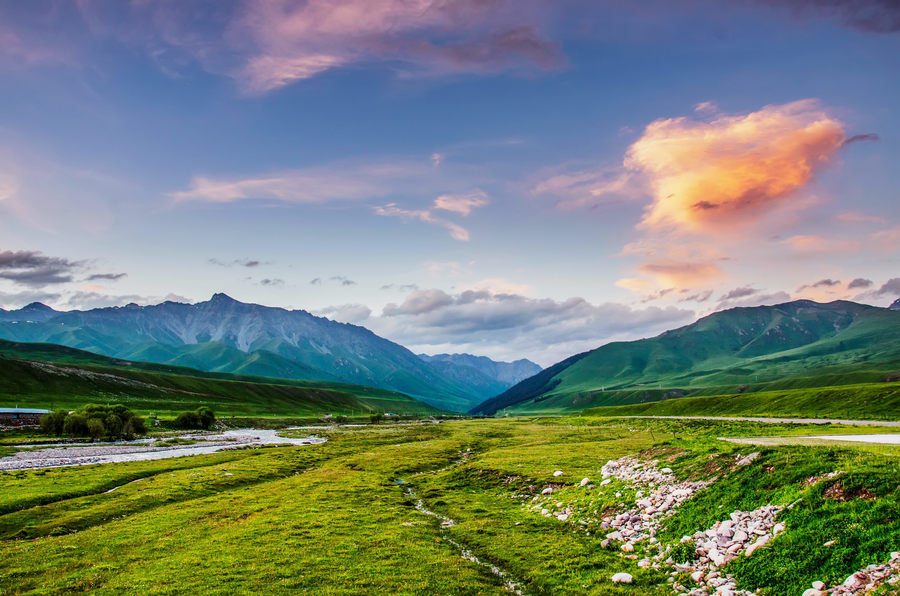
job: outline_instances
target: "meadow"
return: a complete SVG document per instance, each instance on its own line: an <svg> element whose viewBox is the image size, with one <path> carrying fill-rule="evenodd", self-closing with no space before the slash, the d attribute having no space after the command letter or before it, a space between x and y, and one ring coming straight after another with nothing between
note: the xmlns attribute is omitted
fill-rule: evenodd
<svg viewBox="0 0 900 596"><path fill-rule="evenodd" d="M318 446L245 449L180 459L0 473L0 593L89 592L114 593L133 589L153 593L207 593L312 591L328 594L394 593L507 594L509 581L527 594L673 594L673 580L689 586L689 576L637 565L647 546L639 543L634 554L603 544L606 532L596 524L601 515L618 512L636 499L634 491L618 480L599 488L600 468L609 460L633 454L669 467L678 479L713 481L664 521L659 544L677 545L682 534L705 529L735 509L749 510L769 504L796 505L779 515L787 530L757 555L735 559L724 569L759 594L799 594L817 579L833 585L866 564L883 562L900 547L900 446L869 450L849 446L741 445L718 440L723 436L822 434L822 426L573 417L451 421L438 424L385 424L315 432L329 440ZM566 522L530 509L546 487L553 487L552 499L577 512ZM617 571L634 575L631 586L610 581ZM760 454L748 466L734 464L753 452ZM846 430L830 424L829 433Z"/></svg>

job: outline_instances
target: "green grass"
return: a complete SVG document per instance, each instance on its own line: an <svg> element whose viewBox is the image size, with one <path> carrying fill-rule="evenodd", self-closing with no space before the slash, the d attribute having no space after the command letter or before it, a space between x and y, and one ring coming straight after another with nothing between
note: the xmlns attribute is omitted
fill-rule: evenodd
<svg viewBox="0 0 900 596"><path fill-rule="evenodd" d="M76 409L89 403L120 403L139 413L169 416L204 405L211 407L221 416L286 417L307 417L326 413L358 415L374 412L392 412L400 414L425 414L438 412L434 408L400 393L369 387L321 381L297 381L201 372L190 369L121 361L59 346L39 344L20 344L0 341L0 405L55 409ZM40 358L50 360L43 362L32 360Z"/></svg>
<svg viewBox="0 0 900 596"><path fill-rule="evenodd" d="M896 420L900 419L900 383L880 383L875 384L850 385L824 388L785 390L745 394L678 398L640 404L592 408L585 410L585 415L610 416L637 415L660 416L732 416Z"/></svg>
<svg viewBox="0 0 900 596"><path fill-rule="evenodd" d="M718 440L722 436L798 435L822 433L818 426L684 420L610 419L582 417L460 421L431 425L386 425L323 431L328 443L305 447L267 447L168 460L0 474L0 593L98 592L211 593L303 591L330 594L384 593L504 594L502 582L480 566L462 558L447 538L463 545L482 560L501 567L530 594L672 594L663 571L641 568L617 550L601 548L604 531L540 516L526 507L546 484L562 484L552 497L573 506L581 519L595 518L599 510L622 508L634 492L614 484L622 496L577 486L582 477L598 480L600 467L609 459L632 454L663 460L682 478L718 479L668 520L662 539L675 542L684 533L706 528L733 510L802 501L783 516L788 531L755 557L738 559L727 567L747 588L769 595L798 594L814 580L836 583L861 566L886 559L890 551L900 549L900 446L875 453L851 446L739 445ZM848 500L829 499L825 491L833 482L808 485L807 478L838 469L848 472L840 479ZM415 510L409 488L431 509L458 522L448 529ZM636 577L633 586L611 584L610 576L622 570ZM749 466L734 467L737 456L760 450L761 456ZM838 541L834 547L821 546L829 538Z"/></svg>

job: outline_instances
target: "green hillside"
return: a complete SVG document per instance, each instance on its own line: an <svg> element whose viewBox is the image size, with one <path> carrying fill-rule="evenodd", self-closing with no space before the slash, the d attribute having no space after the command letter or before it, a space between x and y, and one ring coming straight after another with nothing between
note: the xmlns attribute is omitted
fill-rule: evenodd
<svg viewBox="0 0 900 596"><path fill-rule="evenodd" d="M32 344L0 341L0 406L13 406L47 408L75 408L91 402L111 402L122 403L139 412L167 415L204 405L211 406L220 416L267 416L300 417L327 413L357 415L373 412L392 412L402 414L431 413L437 410L402 394L370 387L331 382L272 379L217 373L207 373L186 368L124 361L52 344Z"/></svg>
<svg viewBox="0 0 900 596"><path fill-rule="evenodd" d="M690 325L645 340L612 343L565 360L476 407L473 412L492 414L499 411L520 412L578 411L588 407L639 403L686 396L749 393L778 389L818 387L882 381L893 377L900 369L900 312L843 301L821 304L809 301L798 301L780 305L733 309L709 315Z"/></svg>
<svg viewBox="0 0 900 596"><path fill-rule="evenodd" d="M692 397L629 405L591 408L584 411L584 415L593 416L691 416L748 417L828 418L882 420L900 420L900 383L849 385L835 387L770 391L748 394Z"/></svg>

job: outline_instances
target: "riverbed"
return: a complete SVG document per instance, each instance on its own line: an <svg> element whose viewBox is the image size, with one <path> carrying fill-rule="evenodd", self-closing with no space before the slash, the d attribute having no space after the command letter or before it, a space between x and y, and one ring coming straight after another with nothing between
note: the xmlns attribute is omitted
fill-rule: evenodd
<svg viewBox="0 0 900 596"><path fill-rule="evenodd" d="M60 444L44 448L30 448L37 446L25 445L17 446L24 449L11 456L0 458L0 471L7 471L153 460L215 453L225 450L246 447L281 444L294 445L313 445L323 443L326 439L314 436L295 438L282 436L275 430L250 429L224 431L219 433L195 433L180 435L176 438L198 441L187 445L165 445L166 438L102 444L80 443Z"/></svg>

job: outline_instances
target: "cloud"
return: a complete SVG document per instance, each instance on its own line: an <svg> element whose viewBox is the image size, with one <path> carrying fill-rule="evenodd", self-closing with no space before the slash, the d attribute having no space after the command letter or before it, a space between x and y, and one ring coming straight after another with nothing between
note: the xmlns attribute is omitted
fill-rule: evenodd
<svg viewBox="0 0 900 596"><path fill-rule="evenodd" d="M431 209L405 209L400 207L395 203L389 203L382 206L375 206L374 211L378 216L397 217L407 220L416 220L441 226L449 230L451 237L456 240L466 242L470 240L470 235L467 229L451 221L435 216ZM466 195L441 195L434 201L433 209L437 209L455 212L464 215L469 215L472 209L487 204L486 195L480 191Z"/></svg>
<svg viewBox="0 0 900 596"><path fill-rule="evenodd" d="M544 0L196 0L187 5L181 0L164 0L123 2L119 0L78 1L78 10L48 11L43 17L59 30L81 20L96 39L113 40L146 53L164 73L177 78L197 64L208 72L231 77L243 95L258 96L331 70L360 65L378 65L392 69L404 77L429 77L464 74L480 75L507 72L538 73L557 70L566 63L559 44L544 33L550 7ZM45 33L28 44L9 45L24 55L34 55L38 48L49 48Z"/></svg>
<svg viewBox="0 0 900 596"><path fill-rule="evenodd" d="M344 276L332 276L329 280L340 283L340 285L345 286L352 286L358 283Z"/></svg>
<svg viewBox="0 0 900 596"><path fill-rule="evenodd" d="M292 169L261 176L240 178L214 178L203 176L195 176L187 189L168 193L175 203L191 202L230 203L248 200L257 200L307 204L314 204L335 201L360 200L381 196L393 192L397 184L421 182L421 178L428 172L423 164L406 161L357 162L345 161L326 165Z"/></svg>
<svg viewBox="0 0 900 596"><path fill-rule="evenodd" d="M403 292L409 292L414 291L419 289L419 286L416 284L386 284L381 286L381 290L395 290Z"/></svg>
<svg viewBox="0 0 900 596"><path fill-rule="evenodd" d="M540 30L542 1L421 0L411 2L404 0L342 0L337 4L329 0L311 0L301 3L284 0L251 0L242 15L231 24L231 30L248 48L239 65L230 72L244 92L251 95L265 93L295 81L306 79L328 70L362 62L390 62L407 76L464 73L483 74L522 69L542 71L559 68L564 62L558 44L546 38Z"/></svg>
<svg viewBox="0 0 900 596"><path fill-rule="evenodd" d="M766 294L756 293L746 297L727 300L720 300L712 310L718 311L732 308L779 304L791 301L791 297L787 292L780 291Z"/></svg>
<svg viewBox="0 0 900 596"><path fill-rule="evenodd" d="M310 285L321 285L322 283L322 279L320 278L315 278L309 281Z"/></svg>
<svg viewBox="0 0 900 596"><path fill-rule="evenodd" d="M790 8L796 15L814 15L837 19L847 26L869 33L894 33L900 31L900 4L895 0L756 0L762 3L782 8Z"/></svg>
<svg viewBox="0 0 900 596"><path fill-rule="evenodd" d="M259 281L259 284L263 286L273 287L274 286L283 286L285 282L283 279L277 278L264 278Z"/></svg>
<svg viewBox="0 0 900 596"><path fill-rule="evenodd" d="M353 324L360 324L366 321L370 316L372 312L370 308L362 304L353 303L329 307L319 310L314 313L320 316L324 316L335 321Z"/></svg>
<svg viewBox="0 0 900 596"><path fill-rule="evenodd" d="M40 287L48 285L67 283L73 281L73 273L84 266L84 261L73 261L63 258L46 256L36 251L0 251L0 279L5 279L21 285L32 287Z"/></svg>
<svg viewBox="0 0 900 596"><path fill-rule="evenodd" d="M900 296L900 278L891 278L886 282L876 291L874 293L879 296L889 295L892 296Z"/></svg>
<svg viewBox="0 0 900 596"><path fill-rule="evenodd" d="M887 220L884 217L871 215L855 212L844 212L837 215L836 220L847 223L886 223Z"/></svg>
<svg viewBox="0 0 900 596"><path fill-rule="evenodd" d="M466 194L460 194L454 195L448 194L440 195L434 202L434 209L449 211L465 216L470 216L472 209L485 206L489 203L487 195L482 191L477 189Z"/></svg>
<svg viewBox="0 0 900 596"><path fill-rule="evenodd" d="M801 292L806 289L812 289L831 288L842 285L842 282L838 280L834 280L829 278L820 280L811 284L807 284L800 286L797 290L797 292Z"/></svg>
<svg viewBox="0 0 900 596"><path fill-rule="evenodd" d="M710 290L700 292L696 293L681 298L678 302L694 302L701 303L705 302L711 298L714 291Z"/></svg>
<svg viewBox="0 0 900 596"><path fill-rule="evenodd" d="M781 105L770 105L752 113L735 115L717 114L703 121L682 117L657 120L647 126L643 134L627 151L624 169L645 176L652 193L652 201L640 225L646 229L674 229L720 233L755 222L763 215L787 201L810 182L814 174L828 164L846 139L843 124L828 115L817 100L803 100Z"/></svg>
<svg viewBox="0 0 900 596"><path fill-rule="evenodd" d="M848 289L856 289L858 288L863 289L871 287L874 284L871 280L863 278L856 278L848 283Z"/></svg>
<svg viewBox="0 0 900 596"><path fill-rule="evenodd" d="M844 254L852 252L856 250L860 247L860 243L856 241L845 241L834 239L828 239L815 235L795 235L783 240L783 243L790 247L794 252L800 255L813 255Z"/></svg>
<svg viewBox="0 0 900 596"><path fill-rule="evenodd" d="M86 281L98 281L102 280L107 281L117 281L127 276L127 273L103 273L101 274L95 274L89 275L86 279Z"/></svg>
<svg viewBox="0 0 900 596"><path fill-rule="evenodd" d="M214 258L212 258L207 261L211 264L223 267L232 267L237 266L249 268L255 268L261 265L267 265L271 262L265 262L255 259L236 259L229 261L224 261Z"/></svg>
<svg viewBox="0 0 900 596"><path fill-rule="evenodd" d="M529 298L521 295L469 290L454 294L435 289L412 292L402 304L389 304L384 308L381 316L370 320L367 325L378 333L417 350L444 349L488 354L500 358L519 358L525 356L547 365L576 352L597 347L613 339L632 339L648 336L693 320L694 312L670 307L635 308L613 303L594 305L581 298L572 298L562 301Z"/></svg>
<svg viewBox="0 0 900 596"><path fill-rule="evenodd" d="M843 142L843 146L849 145L853 143L865 141L876 141L880 140L879 135L872 133L866 134L860 134L854 135L850 137Z"/></svg>
<svg viewBox="0 0 900 596"><path fill-rule="evenodd" d="M726 276L716 264L709 262L682 262L666 259L660 259L641 264L637 267L638 271L651 277L660 286L668 288L672 287L680 289L694 287L712 282Z"/></svg>
<svg viewBox="0 0 900 596"><path fill-rule="evenodd" d="M728 292L719 298L720 301L732 300L749 296L759 293L759 290L749 287L745 286L745 287L736 288Z"/></svg>

